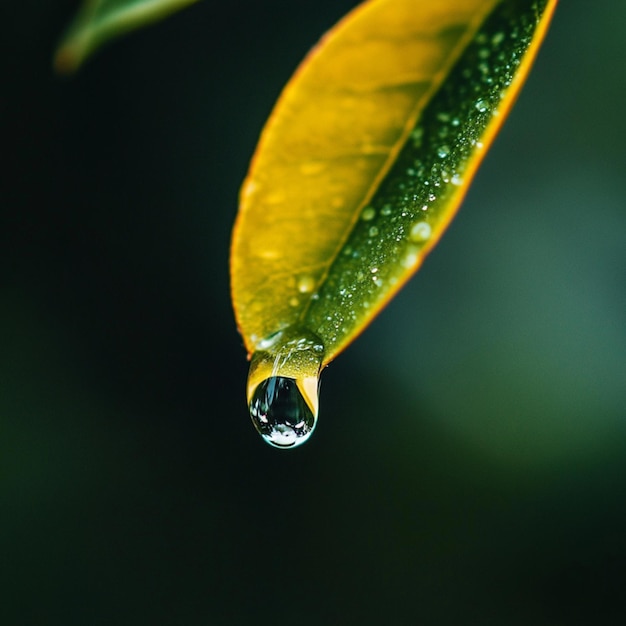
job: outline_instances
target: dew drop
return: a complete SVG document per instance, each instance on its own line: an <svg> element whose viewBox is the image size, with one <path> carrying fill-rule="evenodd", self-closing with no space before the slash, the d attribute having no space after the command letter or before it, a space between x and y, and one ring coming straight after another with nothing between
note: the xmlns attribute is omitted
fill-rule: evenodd
<svg viewBox="0 0 626 626"><path fill-rule="evenodd" d="M375 217L376 213L375 209L372 207L366 207L363 211L361 215L361 219L364 221L370 221Z"/></svg>
<svg viewBox="0 0 626 626"><path fill-rule="evenodd" d="M368 232L370 237L374 237L378 236L379 232L379 229L375 226L371 226Z"/></svg>
<svg viewBox="0 0 626 626"><path fill-rule="evenodd" d="M453 185L458 186L462 185L463 181L462 177L458 174L454 174L451 179L451 181L450 181Z"/></svg>
<svg viewBox="0 0 626 626"><path fill-rule="evenodd" d="M298 278L297 283L297 288L299 292L304 294L312 292L315 286L315 281L312 275L304 274Z"/></svg>
<svg viewBox="0 0 626 626"><path fill-rule="evenodd" d="M264 380L256 387L249 407L252 420L258 432L267 443L278 448L289 448L297 446L305 442L310 436L316 424L316 417L300 391L297 381L291 378L280 376L273 376Z"/></svg>
<svg viewBox="0 0 626 626"><path fill-rule="evenodd" d="M412 245L408 246L407 250L402 260L402 264L406 269L410 269L414 267L418 263L419 259L419 250L416 246Z"/></svg>
<svg viewBox="0 0 626 626"><path fill-rule="evenodd" d="M443 145L438 148L437 153L437 154L439 158L445 158L450 155L450 150L449 146L445 145Z"/></svg>
<svg viewBox="0 0 626 626"><path fill-rule="evenodd" d="M387 204L383 206L381 210L381 215L386 216L387 216L391 215L392 211L392 209L391 205Z"/></svg>
<svg viewBox="0 0 626 626"><path fill-rule="evenodd" d="M297 297L292 297L289 301L290 306L295 307L296 307L299 305L299 301Z"/></svg>
<svg viewBox="0 0 626 626"><path fill-rule="evenodd" d="M256 192L258 188L257 183L251 179L247 179L244 183L242 187L242 194L244 197L248 197Z"/></svg>
<svg viewBox="0 0 626 626"><path fill-rule="evenodd" d="M480 112L482 113L487 111L488 107L487 102L482 99L478 99L475 104L475 108Z"/></svg>
<svg viewBox="0 0 626 626"><path fill-rule="evenodd" d="M416 242L421 242L425 241L430 238L432 230L430 225L426 221L421 221L414 224L411 228L409 235L409 240Z"/></svg>
<svg viewBox="0 0 626 626"><path fill-rule="evenodd" d="M319 339L310 333L293 328L289 328L274 335L263 342L259 342L260 350L253 355L248 380L248 402L251 419L257 431L268 444L278 448L292 448L302 444L309 438L316 425L318 410L319 375L324 349Z"/></svg>
<svg viewBox="0 0 626 626"><path fill-rule="evenodd" d="M424 132L423 128L418 126L413 130L411 134L411 138L415 146L416 147L420 147L422 140Z"/></svg>

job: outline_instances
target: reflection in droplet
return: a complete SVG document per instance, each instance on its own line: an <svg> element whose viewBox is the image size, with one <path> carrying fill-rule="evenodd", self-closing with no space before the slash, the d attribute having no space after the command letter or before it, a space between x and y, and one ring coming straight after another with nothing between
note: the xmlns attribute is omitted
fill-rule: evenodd
<svg viewBox="0 0 626 626"><path fill-rule="evenodd" d="M252 420L257 430L266 442L273 446L280 448L287 448L294 447L303 443L309 438L314 429L316 422L316 417L301 393L295 379L279 376L273 376L264 380L256 387L249 407Z"/></svg>

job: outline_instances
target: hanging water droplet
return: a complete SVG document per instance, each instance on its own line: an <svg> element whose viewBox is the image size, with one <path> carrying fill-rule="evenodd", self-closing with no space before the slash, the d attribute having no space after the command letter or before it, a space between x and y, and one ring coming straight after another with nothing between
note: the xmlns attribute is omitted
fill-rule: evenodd
<svg viewBox="0 0 626 626"><path fill-rule="evenodd" d="M319 374L324 352L323 344L315 335L303 329L292 327L279 332L258 344L258 351L253 354L248 379L248 400L250 415L256 429L267 443L277 448L293 448L305 442L310 436L316 425L318 409Z"/></svg>
<svg viewBox="0 0 626 626"><path fill-rule="evenodd" d="M316 417L300 391L296 379L280 376L273 376L261 382L254 391L250 405L250 414L256 428L266 442L276 447L287 448L299 445L308 439L316 424Z"/></svg>

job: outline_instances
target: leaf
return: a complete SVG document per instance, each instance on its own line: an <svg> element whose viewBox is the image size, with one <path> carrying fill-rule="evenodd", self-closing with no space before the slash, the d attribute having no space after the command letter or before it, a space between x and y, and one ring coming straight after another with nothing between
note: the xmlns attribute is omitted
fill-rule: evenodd
<svg viewBox="0 0 626 626"><path fill-rule="evenodd" d="M253 416L271 413L271 400L264 381L277 377L301 380L299 391L316 415L318 402L312 386L319 370L343 350L365 327L419 267L453 217L482 158L501 125L528 72L556 5L556 0L372 0L359 6L336 26L307 57L284 90L263 131L240 197L240 206L233 234L231 261L232 296L237 323L252 361L247 393Z"/></svg>
<svg viewBox="0 0 626 626"><path fill-rule="evenodd" d="M71 73L77 70L93 52L109 40L145 25L159 20L180 9L198 0L84 0L82 6L64 35L55 53L54 66L58 73Z"/></svg>

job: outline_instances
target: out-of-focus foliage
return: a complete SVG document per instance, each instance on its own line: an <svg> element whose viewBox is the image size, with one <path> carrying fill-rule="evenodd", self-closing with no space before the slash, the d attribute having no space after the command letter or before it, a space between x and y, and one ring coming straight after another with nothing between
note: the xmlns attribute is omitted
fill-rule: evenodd
<svg viewBox="0 0 626 626"><path fill-rule="evenodd" d="M59 73L68 73L76 71L97 49L109 40L150 23L159 20L176 11L198 0L84 0L83 4L68 28L57 48L54 59L54 66Z"/></svg>

